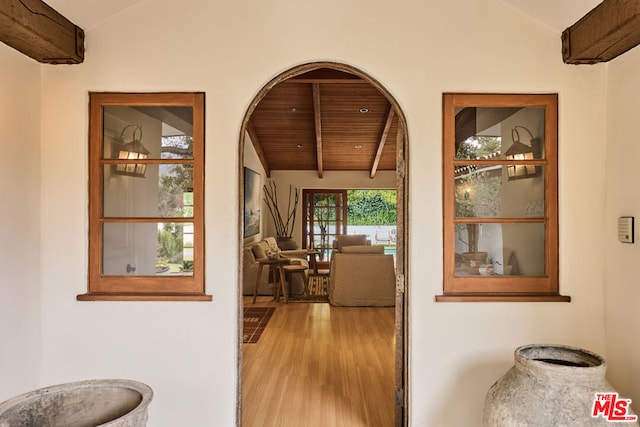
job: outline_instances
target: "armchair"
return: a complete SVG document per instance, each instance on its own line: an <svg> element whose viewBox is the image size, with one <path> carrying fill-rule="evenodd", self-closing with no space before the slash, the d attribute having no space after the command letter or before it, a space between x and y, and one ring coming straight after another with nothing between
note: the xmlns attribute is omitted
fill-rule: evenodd
<svg viewBox="0 0 640 427"><path fill-rule="evenodd" d="M370 246L372 241L367 240L367 236L363 234L355 235L344 235L338 235L333 241L332 245L332 249L330 261L333 259L334 254L341 252L344 247L351 246Z"/></svg>
<svg viewBox="0 0 640 427"><path fill-rule="evenodd" d="M384 247L379 246L355 245L344 247L333 255L330 268L329 295L329 302L336 306L395 306L395 271L393 255L384 254Z"/></svg>
<svg viewBox="0 0 640 427"><path fill-rule="evenodd" d="M253 295L259 266L258 258L265 258L267 249L270 248L278 248L274 237L267 237L263 240L258 242L254 242L244 247L243 252L243 295ZM304 274L308 277L308 264L306 252L303 248L302 250L290 250L280 251L281 256L285 257L290 259L290 264L304 265L307 269ZM274 295L273 285L270 281L269 275L269 269L264 268L259 282L258 291L258 295ZM289 284L289 292L292 294L300 294L304 292L305 286L304 281L300 275L292 275L292 283ZM271 278L272 283L274 278Z"/></svg>

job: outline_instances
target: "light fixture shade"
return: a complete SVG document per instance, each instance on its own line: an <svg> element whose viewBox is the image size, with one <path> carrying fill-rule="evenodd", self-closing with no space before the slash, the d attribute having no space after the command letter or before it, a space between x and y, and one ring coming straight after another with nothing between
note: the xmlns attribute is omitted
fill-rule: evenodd
<svg viewBox="0 0 640 427"><path fill-rule="evenodd" d="M539 157L540 140L537 138L533 138L531 132L522 126L516 126L512 131L512 135L513 145L504 153L506 160L525 161L533 160ZM541 169L539 166L527 164L516 164L507 166L508 179L511 180L536 177L540 175ZM532 145L527 145L520 142L517 128L522 128L526 130L531 137L530 141Z"/></svg>
<svg viewBox="0 0 640 427"><path fill-rule="evenodd" d="M141 142L142 130L141 126L129 125L122 130L120 141L114 143L114 157L118 159L125 159L136 160L147 159L150 152ZM139 163L127 163L125 164L116 164L113 169L113 173L122 175L145 178L147 164ZM125 130L130 126L135 126L133 137L133 141L126 143L121 142ZM138 130L140 135L136 138Z"/></svg>

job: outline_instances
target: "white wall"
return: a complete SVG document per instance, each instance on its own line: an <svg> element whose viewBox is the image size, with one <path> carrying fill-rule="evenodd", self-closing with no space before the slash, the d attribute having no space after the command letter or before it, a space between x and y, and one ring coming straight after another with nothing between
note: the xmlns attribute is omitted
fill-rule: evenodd
<svg viewBox="0 0 640 427"><path fill-rule="evenodd" d="M0 44L0 244L0 338L2 342L0 354L0 402L13 396L30 390L40 384L41 339L40 332L40 193L39 189L40 181L40 65L3 44Z"/></svg>
<svg viewBox="0 0 640 427"><path fill-rule="evenodd" d="M574 345L605 353L603 296L605 139L605 66L576 67L562 64L559 34L495 0L420 1L404 0L394 3L327 0L321 4L288 0L260 2L190 0L177 7L169 0L142 0L112 19L88 30L86 63L78 66L43 66L41 175L42 255L43 384L100 377L123 377L145 381L156 391L150 410L150 426L233 425L235 419L237 312L237 248L242 239L238 218L238 137L243 115L260 87L284 69L312 60L335 60L356 66L379 80L395 96L407 117L409 141L410 205L410 413L412 426L478 426L486 389L512 364L512 351L521 344L544 342ZM77 302L74 297L86 290L87 260L87 92L93 90L128 91L206 91L206 285L213 303ZM434 296L442 290L441 95L445 91L520 92L560 92L560 250L561 292L574 298L570 303L434 303ZM625 368L623 358L612 359L612 371Z"/></svg>
<svg viewBox="0 0 640 427"><path fill-rule="evenodd" d="M604 226L606 254L605 297L606 303L606 328L609 377L621 394L632 399L636 413L640 408L640 341L640 322L637 314L640 301L640 270L637 265L640 254L640 233L635 233L635 244L621 244L617 238L617 219L621 216L636 216L636 230L640 220L640 206L638 168L638 160L640 156L640 142L637 123L640 112L640 52L637 48L610 62L608 69L608 84L607 176L606 221Z"/></svg>

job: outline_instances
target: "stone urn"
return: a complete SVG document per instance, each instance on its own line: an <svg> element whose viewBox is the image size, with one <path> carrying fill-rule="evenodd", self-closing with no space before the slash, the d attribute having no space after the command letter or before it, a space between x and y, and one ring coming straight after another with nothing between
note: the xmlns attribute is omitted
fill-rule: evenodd
<svg viewBox="0 0 640 427"><path fill-rule="evenodd" d="M0 403L0 427L95 427L99 426L112 427L146 427L148 417L147 408L152 399L153 393L150 387L142 383L128 380L89 380L85 381L57 385L29 392Z"/></svg>
<svg viewBox="0 0 640 427"><path fill-rule="evenodd" d="M637 422L610 420L606 419L607 408L604 403L599 408L597 417L592 416L596 394L616 393L605 377L606 364L603 358L592 352L574 347L555 345L527 345L515 349L515 365L489 389L485 401L483 416L483 426L574 426L578 427L623 425L628 426L638 426ZM629 406L627 414L630 420L635 417Z"/></svg>

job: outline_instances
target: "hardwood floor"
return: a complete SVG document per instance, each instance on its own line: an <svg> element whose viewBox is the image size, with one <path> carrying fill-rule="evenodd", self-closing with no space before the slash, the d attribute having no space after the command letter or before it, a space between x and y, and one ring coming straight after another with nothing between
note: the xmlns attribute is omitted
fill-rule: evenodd
<svg viewBox="0 0 640 427"><path fill-rule="evenodd" d="M347 427L385 427L394 425L394 308L351 307L332 307L326 303L303 303L275 304L270 297L263 297L251 305L251 298L245 298L244 306L277 306L275 311L258 344L243 344L243 427L301 426L312 427L342 426Z"/></svg>

